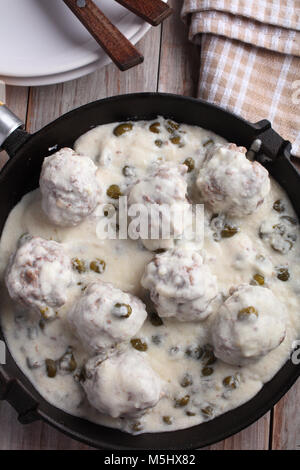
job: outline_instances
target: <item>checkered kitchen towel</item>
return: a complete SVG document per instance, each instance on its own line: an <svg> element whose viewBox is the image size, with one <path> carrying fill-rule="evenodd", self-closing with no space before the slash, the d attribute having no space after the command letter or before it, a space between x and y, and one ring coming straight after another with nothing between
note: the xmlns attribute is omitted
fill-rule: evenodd
<svg viewBox="0 0 300 470"><path fill-rule="evenodd" d="M253 122L266 118L271 121L274 129L293 144L293 153L300 157L300 0L184 0L182 12L182 16L188 22L190 39L201 45L201 66L198 90L199 97L222 106Z"/></svg>

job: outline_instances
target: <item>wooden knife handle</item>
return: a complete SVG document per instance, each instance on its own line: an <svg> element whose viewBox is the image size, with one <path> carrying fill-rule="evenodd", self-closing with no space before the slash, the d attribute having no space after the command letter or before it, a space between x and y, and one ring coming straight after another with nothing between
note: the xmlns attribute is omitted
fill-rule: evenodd
<svg viewBox="0 0 300 470"><path fill-rule="evenodd" d="M130 42L110 21L97 6L92 0L63 0L66 4L110 57L119 68L120 70L124 71L143 62L144 58L140 53Z"/></svg>
<svg viewBox="0 0 300 470"><path fill-rule="evenodd" d="M158 25L168 17L172 13L173 9L161 0L115 0L120 4L128 9L149 23L154 26Z"/></svg>

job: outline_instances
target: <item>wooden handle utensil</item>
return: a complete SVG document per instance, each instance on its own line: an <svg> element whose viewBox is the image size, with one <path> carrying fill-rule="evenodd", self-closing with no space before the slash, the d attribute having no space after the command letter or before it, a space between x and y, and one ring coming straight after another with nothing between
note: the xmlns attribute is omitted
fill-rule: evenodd
<svg viewBox="0 0 300 470"><path fill-rule="evenodd" d="M120 4L128 9L149 23L154 26L158 25L168 17L172 13L173 9L161 0L115 0Z"/></svg>
<svg viewBox="0 0 300 470"><path fill-rule="evenodd" d="M143 62L144 58L140 53L130 42L110 21L97 6L92 0L63 0L66 4L110 57L120 70L124 71Z"/></svg>

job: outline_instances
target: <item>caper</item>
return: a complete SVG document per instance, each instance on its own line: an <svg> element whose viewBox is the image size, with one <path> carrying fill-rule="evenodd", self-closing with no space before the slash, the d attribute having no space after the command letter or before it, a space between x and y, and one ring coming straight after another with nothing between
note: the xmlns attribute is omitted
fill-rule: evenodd
<svg viewBox="0 0 300 470"><path fill-rule="evenodd" d="M263 231L262 226L260 226L258 234L260 239L265 239L266 237L266 233Z"/></svg>
<svg viewBox="0 0 300 470"><path fill-rule="evenodd" d="M274 227L273 228L275 232L281 235L284 235L286 231L286 227L282 224L276 224L272 226Z"/></svg>
<svg viewBox="0 0 300 470"><path fill-rule="evenodd" d="M183 377L181 381L180 380L180 385L184 388L185 388L193 384L193 380L192 376L188 373L186 373Z"/></svg>
<svg viewBox="0 0 300 470"><path fill-rule="evenodd" d="M214 227L216 229L222 229L224 226L225 221L225 217L224 214L222 214L214 213L211 217L210 222Z"/></svg>
<svg viewBox="0 0 300 470"><path fill-rule="evenodd" d="M26 321L26 319L25 312L16 312L14 316L14 320L17 325L21 325L25 323Z"/></svg>
<svg viewBox="0 0 300 470"><path fill-rule="evenodd" d="M163 416L162 419L165 424L170 425L174 422L173 421L172 417L168 416Z"/></svg>
<svg viewBox="0 0 300 470"><path fill-rule="evenodd" d="M289 270L286 268L278 268L277 271L277 278L282 281L284 282L288 281L290 277Z"/></svg>
<svg viewBox="0 0 300 470"><path fill-rule="evenodd" d="M273 209L278 212L281 213L285 211L285 207L282 200L276 200L273 205Z"/></svg>
<svg viewBox="0 0 300 470"><path fill-rule="evenodd" d="M131 428L133 432L138 432L142 431L143 427L141 422L139 421L136 422L131 425Z"/></svg>
<svg viewBox="0 0 300 470"><path fill-rule="evenodd" d="M171 348L170 346L169 353L171 356L175 356L180 352L180 348L177 346L172 346Z"/></svg>
<svg viewBox="0 0 300 470"><path fill-rule="evenodd" d="M159 130L160 124L160 122L156 122L152 124L151 124L149 128L149 129L152 133L156 133L156 134L160 133L160 128Z"/></svg>
<svg viewBox="0 0 300 470"><path fill-rule="evenodd" d="M130 305L129 304L121 303L116 303L113 308L112 313L115 316L120 319L124 319L129 318L132 312L132 309Z"/></svg>
<svg viewBox="0 0 300 470"><path fill-rule="evenodd" d="M77 367L77 363L73 354L73 352L72 347L68 347L65 353L58 361L58 363L60 370L67 372L71 372L75 371Z"/></svg>
<svg viewBox="0 0 300 470"><path fill-rule="evenodd" d="M109 219L113 217L114 216L116 212L116 207L111 203L107 203L103 208L103 214L104 216L109 218Z"/></svg>
<svg viewBox="0 0 300 470"><path fill-rule="evenodd" d="M175 145L179 145L181 144L181 140L180 136L174 136L170 138L171 143L173 143Z"/></svg>
<svg viewBox="0 0 300 470"><path fill-rule="evenodd" d="M127 165L123 167L122 172L125 177L132 177L136 176L136 172L134 167L129 165Z"/></svg>
<svg viewBox="0 0 300 470"><path fill-rule="evenodd" d="M27 330L27 335L28 339L33 340L35 340L37 338L39 333L37 327L28 327Z"/></svg>
<svg viewBox="0 0 300 470"><path fill-rule="evenodd" d="M195 166L195 162L193 158L189 157L183 162L185 163L182 163L188 167L188 173L192 172L194 170Z"/></svg>
<svg viewBox="0 0 300 470"><path fill-rule="evenodd" d="M209 145L214 144L214 141L212 139L208 139L207 141L203 143L203 147L207 147Z"/></svg>
<svg viewBox="0 0 300 470"><path fill-rule="evenodd" d="M156 141L154 142L157 147L161 148L163 145L163 141L159 139L156 139L158 140L154 140Z"/></svg>
<svg viewBox="0 0 300 470"><path fill-rule="evenodd" d="M213 415L213 407L208 405L209 406L207 406L203 408L201 408L201 412L204 417L207 418L211 418Z"/></svg>
<svg viewBox="0 0 300 470"><path fill-rule="evenodd" d="M241 309L238 313L238 319L240 320L244 320L250 317L250 315L254 315L257 317L258 317L258 313L255 307L251 306Z"/></svg>
<svg viewBox="0 0 300 470"><path fill-rule="evenodd" d="M215 370L211 367L205 366L207 367L202 368L202 372L201 370L202 376L206 376L204 377L212 375L214 371Z"/></svg>
<svg viewBox="0 0 300 470"><path fill-rule="evenodd" d="M183 397L175 400L175 405L173 405L177 408L178 407L184 407L188 404L190 400L190 396L188 395L186 395Z"/></svg>
<svg viewBox="0 0 300 470"><path fill-rule="evenodd" d="M236 389L238 386L239 381L238 380L236 376L230 375L232 376L228 376L223 379L223 385L228 388L232 389Z"/></svg>
<svg viewBox="0 0 300 470"><path fill-rule="evenodd" d="M287 239L285 240L281 240L283 239L277 240L276 239L271 242L271 247L273 250L282 254L284 254L288 253L289 250L291 250L294 244L291 240Z"/></svg>
<svg viewBox="0 0 300 470"><path fill-rule="evenodd" d="M77 366L77 364L74 356L73 353L70 353L69 366L68 368L71 373L73 371L76 370Z"/></svg>
<svg viewBox="0 0 300 470"><path fill-rule="evenodd" d="M152 342L156 345L160 345L162 343L162 339L161 335L153 335L151 338Z"/></svg>
<svg viewBox="0 0 300 470"><path fill-rule="evenodd" d="M43 319L47 320L48 318L48 314L49 310L48 307L44 307L46 308L40 309L41 317L42 315Z"/></svg>
<svg viewBox="0 0 300 470"><path fill-rule="evenodd" d="M46 362L45 360L47 374L49 378L53 378L56 376L57 372L57 368L56 363L54 360L50 359L46 359Z"/></svg>
<svg viewBox="0 0 300 470"><path fill-rule="evenodd" d="M147 343L143 342L141 339L137 338L133 338L132 340L131 338L131 344L136 350L141 351L145 351L149 348L148 347Z"/></svg>
<svg viewBox="0 0 300 470"><path fill-rule="evenodd" d="M264 285L265 280L263 275L257 274L256 273L253 277L254 280L257 284L262 286L263 285Z"/></svg>
<svg viewBox="0 0 300 470"><path fill-rule="evenodd" d="M280 217L281 219L286 221L290 223L292 225L297 225L297 219L293 217L286 215L284 215Z"/></svg>
<svg viewBox="0 0 300 470"><path fill-rule="evenodd" d="M224 214L213 214L210 221L210 226L213 233L213 239L217 242L219 242L221 240L222 236L221 237L221 232L224 228L225 222L225 218Z"/></svg>
<svg viewBox="0 0 300 470"><path fill-rule="evenodd" d="M127 132L131 131L133 128L133 124L129 122L125 123L123 123L119 125L115 128L113 132L115 136L119 137Z"/></svg>
<svg viewBox="0 0 300 470"><path fill-rule="evenodd" d="M168 119L167 124L166 128L167 130L170 134L174 134L175 131L179 129L180 125L177 123L171 120L169 120Z"/></svg>
<svg viewBox="0 0 300 470"><path fill-rule="evenodd" d="M224 238L230 238L234 236L234 235L238 233L238 228L230 225L229 224L225 224L223 230L221 230L221 237Z"/></svg>
<svg viewBox="0 0 300 470"><path fill-rule="evenodd" d="M163 321L162 320L158 315L156 312L152 312L148 314L149 319L152 325L157 327L163 325Z"/></svg>
<svg viewBox="0 0 300 470"><path fill-rule="evenodd" d="M78 258L73 258L72 261L72 265L73 269L77 271L77 272L81 274L85 272L86 270L86 265L85 261L82 260Z"/></svg>
<svg viewBox="0 0 300 470"><path fill-rule="evenodd" d="M42 309L40 309L40 312L42 317L45 321L49 321L55 319L57 316L57 311L56 313L53 309L46 307Z"/></svg>
<svg viewBox="0 0 300 470"><path fill-rule="evenodd" d="M296 242L297 238L297 235L294 233L288 233L287 235L287 239L289 239L285 241L287 241Z"/></svg>
<svg viewBox="0 0 300 470"><path fill-rule="evenodd" d="M202 360L206 366L208 366L214 364L217 360L216 356L214 354L213 349L211 345L208 344L204 346L204 355L202 356Z"/></svg>
<svg viewBox="0 0 300 470"><path fill-rule="evenodd" d="M83 365L80 369L74 376L74 378L76 382L84 383L88 377L88 374L85 365Z"/></svg>
<svg viewBox="0 0 300 470"><path fill-rule="evenodd" d="M115 184L113 184L107 189L107 193L108 197L112 198L113 199L120 199L118 198L122 196L122 193L119 186Z"/></svg>
<svg viewBox="0 0 300 470"><path fill-rule="evenodd" d="M31 358L32 357L27 357L26 360L27 367L32 370L32 369L36 369L40 367L42 364L42 362L40 360Z"/></svg>
<svg viewBox="0 0 300 470"><path fill-rule="evenodd" d="M90 269L95 272L99 274L101 274L105 271L106 265L105 261L101 259L96 259L90 263Z"/></svg>
<svg viewBox="0 0 300 470"><path fill-rule="evenodd" d="M203 353L204 352L202 347L200 346L189 346L186 350L185 352L186 356L187 356L194 359L198 360L202 357Z"/></svg>
<svg viewBox="0 0 300 470"><path fill-rule="evenodd" d="M196 415L196 413L189 410L186 410L185 414L190 417L192 417Z"/></svg>
<svg viewBox="0 0 300 470"><path fill-rule="evenodd" d="M18 240L17 245L19 247L26 243L28 241L32 239L32 236L27 232L24 233L20 236Z"/></svg>

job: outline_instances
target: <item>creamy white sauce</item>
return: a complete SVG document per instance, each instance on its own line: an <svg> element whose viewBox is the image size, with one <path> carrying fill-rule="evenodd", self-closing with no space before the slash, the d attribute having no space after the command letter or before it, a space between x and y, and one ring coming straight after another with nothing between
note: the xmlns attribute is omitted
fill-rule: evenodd
<svg viewBox="0 0 300 470"><path fill-rule="evenodd" d="M0 249L1 303L1 320L8 347L16 362L44 398L52 404L69 413L98 423L132 432L150 432L169 431L193 426L236 407L252 398L274 375L287 360L293 340L299 336L300 329L299 274L300 243L298 226L295 230L298 236L293 248L285 254L274 251L270 245L270 237L260 238L258 234L262 223L268 221L275 225L282 215L272 209L274 201L281 199L285 206L284 215L296 216L284 191L272 179L270 193L260 208L253 215L233 219L240 231L231 238L215 241L210 225L211 213L207 210L204 245L205 262L217 279L220 292L227 297L230 287L250 282L256 273L265 276L265 284L285 306L288 312L287 335L281 345L255 363L241 367L230 366L219 360L212 364L213 374L202 377L203 361L192 358L185 353L188 348L211 343L210 327L214 317L214 313L202 322L187 323L164 317L162 326L154 326L147 319L137 336L148 344L145 354L154 370L164 382L165 395L154 408L141 417L139 425L135 426L137 420L115 419L102 415L89 405L81 386L74 378L74 374L57 374L55 378L48 378L44 359L59 359L71 345L79 368L89 357L67 322L67 313L88 283L98 279L109 282L121 289L144 298L146 292L141 288L140 281L146 265L153 257L153 253L145 249L140 242L129 240L99 240L96 233L97 210L76 227L66 228L55 227L48 220L41 207L41 195L39 189L27 194L13 210L9 216L2 235ZM171 143L163 119L159 118L160 134L149 132L149 122L136 122L132 130L119 137L113 135L114 124L97 127L78 139L75 145L75 150L90 157L99 168L97 176L105 194L108 187L113 184L118 184L123 192L137 179L148 174L154 164L164 161L183 163L187 158L194 158L196 168L186 175L189 194L195 202L201 202L194 185L197 172L203 161L207 146L202 146L211 139L216 143L225 143L225 140L211 132L195 126L180 125L181 146ZM100 274L90 271L82 274L76 273L77 283L69 292L67 303L58 310L58 318L41 328L37 322L36 317L15 306L9 297L3 281L3 276L10 254L15 251L19 236L26 233L60 242L70 257L91 261L96 258L102 258L106 264L106 270ZM239 375L239 386L232 390L223 386L225 376ZM275 267L287 267L291 275L286 283L278 279ZM135 168L134 176L126 177L121 173L125 164ZM185 406L176 406L176 401L188 395L190 400ZM187 373L193 383L184 388L181 383ZM36 362L37 368L28 368L28 361ZM211 416L207 417L202 410L212 410ZM160 148L155 143L159 138L163 143ZM107 203L114 202L107 197ZM262 255L260 261L256 255Z"/></svg>

